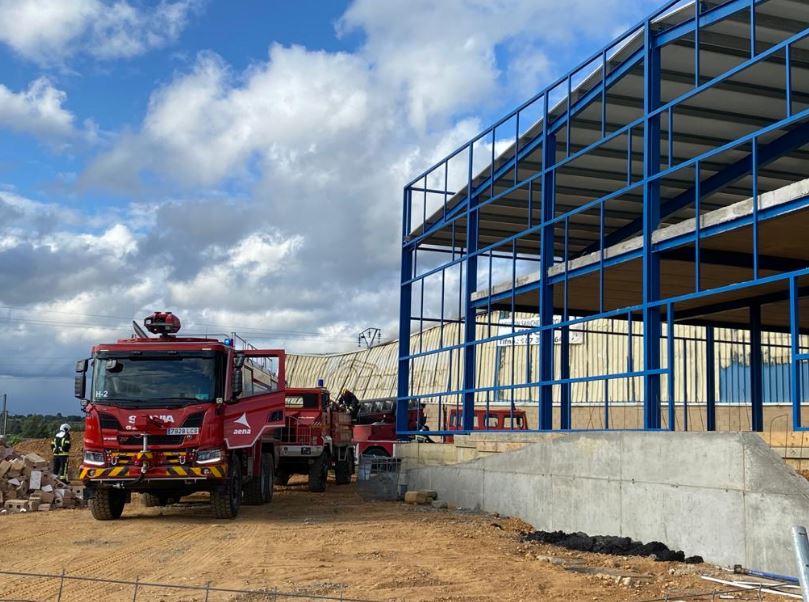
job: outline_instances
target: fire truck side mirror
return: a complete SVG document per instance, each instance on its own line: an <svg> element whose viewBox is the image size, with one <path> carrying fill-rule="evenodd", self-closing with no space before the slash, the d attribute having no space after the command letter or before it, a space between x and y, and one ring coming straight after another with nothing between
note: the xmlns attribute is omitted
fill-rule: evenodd
<svg viewBox="0 0 809 602"><path fill-rule="evenodd" d="M232 376L232 401L236 401L241 394L243 390L243 373L241 368L239 367L234 369Z"/></svg>
<svg viewBox="0 0 809 602"><path fill-rule="evenodd" d="M245 356L243 354L237 353L233 359L233 369L231 379L231 398L228 403L235 403L243 391L243 368L245 360Z"/></svg>
<svg viewBox="0 0 809 602"><path fill-rule="evenodd" d="M88 367L88 360L84 359L77 362L75 368L74 391L74 396L80 400L84 400L86 395L86 374Z"/></svg>

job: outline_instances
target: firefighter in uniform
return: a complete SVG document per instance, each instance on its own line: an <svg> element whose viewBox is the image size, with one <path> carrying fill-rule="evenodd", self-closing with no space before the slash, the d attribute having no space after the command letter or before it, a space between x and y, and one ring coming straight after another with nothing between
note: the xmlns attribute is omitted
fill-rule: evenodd
<svg viewBox="0 0 809 602"><path fill-rule="evenodd" d="M53 471L55 476L60 479L66 481L68 477L68 458L71 445L70 428L69 424L65 423L60 426L60 430L55 436L51 444L54 458L54 466Z"/></svg>

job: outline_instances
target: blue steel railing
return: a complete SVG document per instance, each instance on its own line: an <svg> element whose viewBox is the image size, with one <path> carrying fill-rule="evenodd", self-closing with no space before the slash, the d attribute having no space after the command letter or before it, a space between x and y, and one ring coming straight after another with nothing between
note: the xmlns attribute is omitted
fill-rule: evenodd
<svg viewBox="0 0 809 602"><path fill-rule="evenodd" d="M670 1L629 31L410 182L405 189L403 204L403 236L399 382L399 406L410 400L459 395L464 399L465 428L470 426L476 393L489 393L493 388L476 386L474 357L476 346L517 336L513 333L475 338L474 312L509 300L513 312L518 294L538 290L540 325L522 332L537 333L547 342L555 329L562 330L564 342L569 328L595 318L570 318L568 291L570 279L599 272L599 318L632 319L633 312L643 315L644 333L643 369L586 378L599 379L641 378L645 381L646 428L659 428L659 376L667 375L670 394L675 378L673 367L659 368L660 310L665 308L669 323L673 324L674 304L770 283L793 283L808 270L762 277L759 264L759 223L782 214L787 208L758 209L759 167L809 142L809 124L792 127L809 118L809 109L793 112L792 77L792 47L809 36L809 28L757 52L755 7L764 0L731 0L704 12L696 1L692 17L655 32L662 15L687 9L681 1ZM784 118L760 123L750 132L687 159L674 160L675 114L678 107L749 69L782 54L785 58ZM555 174L624 135L627 141L627 180L623 187L565 211L554 212ZM716 191L746 172L752 174L752 214L706 229L697 218L694 231L655 245L650 237L663 216L693 205L697 216L701 214L701 197ZM701 241L710 236L747 225L752 226L752 279L709 290L701 288ZM750 58L705 82L700 81L700 30L745 10L750 12ZM443 392L410 395L409 363L436 353L463 353L464 386ZM467 323L463 339L437 349L412 351L408 342L413 317L421 330L426 322L446 322L446 273L458 267L457 318ZM665 103L660 102L660 48L689 34L694 34L694 88ZM528 191L528 227L479 247L480 212L522 188ZM643 115L609 132L606 109L610 87L642 63L645 83ZM604 274L607 267L643 258L644 297L641 303L605 312ZM492 258L510 257L502 249L509 247L515 266L519 242L533 236L539 236L539 258L523 258L540 263L540 277L519 286L514 268L508 292L492 294ZM661 298L658 252L690 243L694 243L694 292ZM599 212L598 243L585 250L599 252L598 261L569 270L571 219L594 210ZM510 388L534 387L542 390L540 429L550 428L549 388L584 382L578 377L554 376L550 352L544 353L541 378ZM571 142L571 120L598 98L601 102L600 138L576 151ZM628 226L606 233L607 203L643 189L642 215ZM451 259L419 273L417 252L439 233L450 231L448 243ZM659 185L667 178L690 169L694 171L693 188L660 206ZM702 181L702 165L717 155L749 145L752 155ZM424 315L427 279L441 275L440 318ZM643 247L605 257L606 246L636 233L644 235ZM504 161L497 167L498 130L513 121L514 138ZM460 193L450 183L450 162L460 157L466 165L466 192ZM488 294L476 301L471 296L478 287L478 258L488 258ZM635 180L633 132L643 131L644 174ZM552 285L563 285L562 321L553 324ZM488 168L475 178L475 144L487 145ZM542 151L541 167L520 181L521 162ZM414 233L413 212L414 193L421 193L422 210L421 233ZM442 204L437 221L427 222L428 195L437 195ZM660 170L660 121L668 123L665 143L668 152L666 168ZM520 118L540 105L541 120L522 131ZM555 257L555 228L563 227L562 258ZM759 139L784 128L789 133L760 147ZM418 314L412 315L413 285L421 287ZM556 135L564 132L564 157L557 158ZM495 186L514 170L509 185L495 193ZM793 380L797 379L795 364L809 359L793 352ZM566 266L558 275L549 275L549 269L561 261ZM539 207L543 217L532 225L534 207ZM808 199L796 199L789 210L806 205ZM800 383L793 384L793 398L798 405ZM574 103L574 80L583 93ZM443 178L443 185L429 181L436 175ZM600 73L600 83L585 86ZM801 429L798 410L793 425ZM534 201L535 183L541 197ZM789 313L794 321L798 308Z"/></svg>

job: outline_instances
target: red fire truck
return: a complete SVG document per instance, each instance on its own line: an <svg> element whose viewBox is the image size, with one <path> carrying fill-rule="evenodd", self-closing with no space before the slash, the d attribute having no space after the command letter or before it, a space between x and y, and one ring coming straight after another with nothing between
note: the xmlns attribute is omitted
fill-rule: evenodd
<svg viewBox="0 0 809 602"><path fill-rule="evenodd" d="M493 430L497 431L514 430L528 430L526 411L507 408L475 408L474 413L473 429L477 430ZM462 410L458 408L450 408L448 415L445 407L445 430L453 431L462 430ZM449 435L445 437L445 442L451 443L455 440L453 436Z"/></svg>
<svg viewBox="0 0 809 602"><path fill-rule="evenodd" d="M368 400L357 401L354 417L353 435L356 448L356 456L369 455L384 457L392 457L394 444L398 441L396 433L395 420L396 398L384 398ZM408 430L418 430L419 418L418 402L412 401L408 411Z"/></svg>
<svg viewBox="0 0 809 602"><path fill-rule="evenodd" d="M147 505L165 505L193 492L209 491L214 515L219 518L235 518L243 501L248 504L263 504L271 502L273 482L280 455L280 434L285 427L285 355L283 350L249 348L236 351L232 339L179 338L180 320L169 312L157 312L144 320L146 329L158 337L150 337L137 326L135 337L93 347L91 359L76 363L75 393L86 412L83 462L79 471L93 517L101 521L119 518L133 491L141 493ZM91 374L89 396L86 391L88 370Z"/></svg>
<svg viewBox="0 0 809 602"><path fill-rule="evenodd" d="M309 491L320 492L325 490L329 469L333 467L337 485L349 483L354 470L354 461L352 441L352 426L350 413L331 400L329 391L322 387L312 388L287 388L285 394L285 423L281 435L279 461L274 482L285 486L292 474L307 474Z"/></svg>

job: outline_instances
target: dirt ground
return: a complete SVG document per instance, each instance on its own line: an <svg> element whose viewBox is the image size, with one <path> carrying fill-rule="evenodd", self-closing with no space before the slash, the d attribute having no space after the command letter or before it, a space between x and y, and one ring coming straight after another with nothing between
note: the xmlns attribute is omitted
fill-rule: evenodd
<svg viewBox="0 0 809 602"><path fill-rule="evenodd" d="M127 507L120 522L95 522L86 509L0 516L0 570L66 574L176 584L271 590L362 599L422 601L533 600L609 601L645 600L668 595L670 600L680 599L677 594L725 589L699 579L700 574L728 575L706 565L659 563L649 559L614 557L570 552L553 546L519 542L518 531L530 528L519 521L493 515L403 505L398 502L364 501L357 495L355 484L338 487L332 483L322 495L308 492L300 476L287 487L276 487L274 501L268 506L244 508L236 521L215 521L203 499L162 509L141 507L137 502ZM0 575L0 600L56 600L57 581ZM108 584L67 582L61 600L131 600L134 588ZM141 587L137 600L202 601L205 594ZM265 597L212 593L208 600L256 601ZM631 577L631 585L618 584L614 578ZM755 594L739 595L731 599L758 599Z"/></svg>

